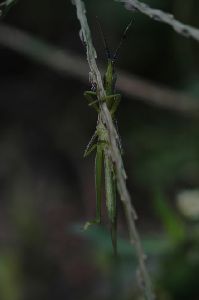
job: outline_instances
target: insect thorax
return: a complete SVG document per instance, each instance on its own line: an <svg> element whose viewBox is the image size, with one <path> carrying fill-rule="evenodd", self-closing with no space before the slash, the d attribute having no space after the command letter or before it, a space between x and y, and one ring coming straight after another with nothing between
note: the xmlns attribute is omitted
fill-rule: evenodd
<svg viewBox="0 0 199 300"><path fill-rule="evenodd" d="M97 132L99 140L99 141L107 143L108 141L108 134L107 130L105 126L101 121L99 124L98 122L97 128Z"/></svg>

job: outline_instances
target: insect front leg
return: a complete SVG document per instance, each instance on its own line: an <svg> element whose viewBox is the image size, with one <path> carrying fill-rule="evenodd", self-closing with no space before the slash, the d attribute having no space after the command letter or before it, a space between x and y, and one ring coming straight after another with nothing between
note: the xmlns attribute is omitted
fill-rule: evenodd
<svg viewBox="0 0 199 300"><path fill-rule="evenodd" d="M118 107L121 100L121 95L119 94L114 94L112 95L106 96L106 100L107 106L112 116L114 116L115 113Z"/></svg>
<svg viewBox="0 0 199 300"><path fill-rule="evenodd" d="M98 114L99 112L99 101L98 101L96 92L90 91L85 91L84 94L84 96L88 102L88 105L93 107L97 112Z"/></svg>
<svg viewBox="0 0 199 300"><path fill-rule="evenodd" d="M84 227L84 229L86 229L91 225L96 224L100 224L101 222L101 208L102 190L102 176L103 158L104 154L103 153L103 145L99 143L97 145L97 149L95 161L95 180L96 198L96 218L92 221L87 222Z"/></svg>

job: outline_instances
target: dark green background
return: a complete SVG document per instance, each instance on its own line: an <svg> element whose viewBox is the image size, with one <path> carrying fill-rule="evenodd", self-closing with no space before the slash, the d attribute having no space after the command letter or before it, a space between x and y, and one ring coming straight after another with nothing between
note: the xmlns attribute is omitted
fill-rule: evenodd
<svg viewBox="0 0 199 300"><path fill-rule="evenodd" d="M103 209L103 228L92 228L88 233L81 232L81 226L94 215L95 207L94 174L94 156L83 160L83 153L88 142L94 131L97 116L87 105L83 97L83 91L90 88L90 84L84 84L78 79L63 76L10 49L0 46L0 300L109 299L140 299L135 277L136 272L136 260L127 241L128 235L121 205L119 204L120 263L117 271L112 268L112 252L105 209ZM182 190L199 188L199 130L198 119L147 104L139 99L123 97L118 114L118 124L124 150L124 161L128 175L128 186L139 217L138 225L146 251L149 255L149 267L158 297L163 300L182 299L198 300L199 288L199 277L198 236L197 223L186 220L176 208L176 195ZM197 42L180 36L167 25L153 21L140 13L127 11L122 4L109 0L85 1L88 14L88 19L98 56L98 61L106 63L106 58L96 23L96 14L100 20L112 50L116 47L120 39L122 32L133 16L133 25L122 47L117 66L130 73L163 85L182 91L199 99L199 46ZM75 7L67 0L18 0L15 6L11 8L1 22L19 28L34 36L85 58L85 50L79 38L80 25L77 21ZM195 0L153 0L147 1L150 5L172 13L184 23L199 27L199 2Z"/></svg>

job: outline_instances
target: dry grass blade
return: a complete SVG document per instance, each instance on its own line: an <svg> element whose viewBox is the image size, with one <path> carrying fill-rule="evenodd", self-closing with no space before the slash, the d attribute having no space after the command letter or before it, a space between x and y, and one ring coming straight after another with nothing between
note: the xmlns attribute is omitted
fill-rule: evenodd
<svg viewBox="0 0 199 300"><path fill-rule="evenodd" d="M99 116L98 122L103 122L107 128L109 139L109 147L108 151L115 166L118 192L119 192L121 200L124 206L129 231L130 239L136 251L137 257L139 264L139 271L143 288L145 299L150 300L154 299L154 295L152 291L151 284L148 272L146 267L145 260L145 256L143 251L138 233L135 224L136 214L133 207L132 208L131 200L126 184L126 178L122 160L117 144L117 133L112 120L111 116L107 107L105 103L101 101L106 95L103 85L101 75L98 69L96 62L96 53L93 46L89 27L87 21L85 8L84 3L80 0L73 0L73 3L76 7L77 11L77 15L81 25L81 36L87 48L87 58L89 65L91 73L92 81L96 84L97 88L97 93L98 99L101 104L101 110Z"/></svg>
<svg viewBox="0 0 199 300"><path fill-rule="evenodd" d="M137 0L116 0L117 2L121 2L125 3L125 7L129 10L135 11L136 10L144 14L157 21L165 23L170 25L175 31L184 36L193 38L194 39L199 42L199 29L196 28L192 26L184 24L181 22L175 19L173 15L169 13L166 13L158 9L151 8L150 6L144 3Z"/></svg>

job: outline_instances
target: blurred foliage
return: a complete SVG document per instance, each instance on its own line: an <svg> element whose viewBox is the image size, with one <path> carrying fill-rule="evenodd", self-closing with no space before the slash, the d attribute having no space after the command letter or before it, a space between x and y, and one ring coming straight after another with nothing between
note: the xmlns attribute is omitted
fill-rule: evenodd
<svg viewBox="0 0 199 300"><path fill-rule="evenodd" d="M167 295L166 299L191 299L195 300L198 299L199 287L198 283L199 267L199 242L198 227L196 232L195 230L187 239L182 242L170 252L168 252L165 258L162 263L162 267L159 273L158 284L159 282L159 289L162 290L161 293Z"/></svg>
<svg viewBox="0 0 199 300"><path fill-rule="evenodd" d="M90 87L76 80L59 76L49 69L36 64L11 50L1 47L0 114L0 300L17 300L92 299L141 299L136 282L136 260L128 241L128 234L125 226L123 213L119 212L119 246L120 258L117 268L113 265L111 244L107 230L95 227L86 232L77 231L77 224L91 218L95 211L93 168L93 159L83 160L84 149L92 133L96 122L95 115L86 105L82 92ZM199 281L198 220L187 219L179 211L176 205L176 197L181 191L199 189L199 130L198 119L193 119L146 104L137 99L123 98L118 117L119 128L125 152L124 159L129 179L128 184L133 196L134 203L139 215L139 227L158 299L167 300L189 299L197 300ZM199 46L196 42L177 35L167 25L152 21L147 17L135 12L133 16L134 23L122 48L117 64L120 68L149 80L181 90L199 98ZM78 34L79 27L74 8L69 1L39 0L18 0L1 21L16 27L65 49L85 56L85 51ZM118 45L122 31L133 15L120 4L111 0L92 1L86 0L89 21L99 61L106 62L103 46L97 29L95 16L98 15L110 46L113 50ZM172 13L179 19L188 24L199 27L199 2L195 0L147 0L150 5Z"/></svg>

